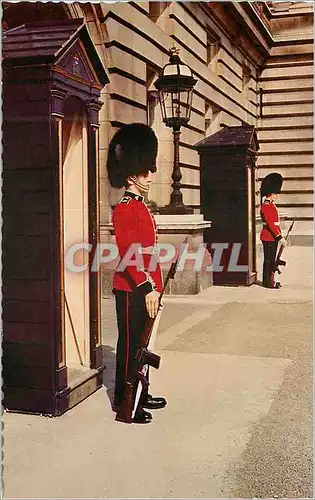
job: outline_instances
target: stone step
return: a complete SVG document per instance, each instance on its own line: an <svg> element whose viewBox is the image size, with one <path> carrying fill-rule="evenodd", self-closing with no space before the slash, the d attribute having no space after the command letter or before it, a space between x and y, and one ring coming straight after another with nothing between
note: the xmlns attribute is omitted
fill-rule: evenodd
<svg viewBox="0 0 315 500"><path fill-rule="evenodd" d="M306 90L300 89L296 91L288 92L284 92L277 89L271 92L267 92L263 93L263 104L277 103L281 103L285 104L294 102L305 101L305 100L309 101L313 101L313 90Z"/></svg>
<svg viewBox="0 0 315 500"><path fill-rule="evenodd" d="M294 142L292 138L289 142L280 142L272 143L274 142L266 143L260 143L259 155L269 153L274 154L278 152L282 153L286 152L289 156L291 152L303 152L312 151L313 144L312 140L307 140Z"/></svg>
<svg viewBox="0 0 315 500"><path fill-rule="evenodd" d="M258 87L260 87L264 90L280 90L284 91L284 90L307 89L313 89L313 76L308 76L306 77L301 77L298 79L285 79L277 80L269 79L271 80L258 81Z"/></svg>
<svg viewBox="0 0 315 500"><path fill-rule="evenodd" d="M314 232L314 222L310 221L296 220L292 233L292 235L302 235L313 236ZM287 221L288 224L292 221ZM288 225L287 228L288 230Z"/></svg>
<svg viewBox="0 0 315 500"><path fill-rule="evenodd" d="M311 221L303 221L297 220L293 228L292 233L290 233L290 245L313 246L314 242L314 223Z"/></svg>
<svg viewBox="0 0 315 500"><path fill-rule="evenodd" d="M308 65L309 64L313 64L312 54L308 53L302 53L298 54L285 55L287 57L279 56L273 56L269 57L267 61L265 66L266 68L277 67L286 67L290 66L291 67Z"/></svg>
<svg viewBox="0 0 315 500"><path fill-rule="evenodd" d="M311 220L313 219L314 215L314 210L313 206L309 206L291 205L289 206L285 204L281 203L281 199L280 202L276 204L279 208L279 209L286 213L288 217L292 217L307 218Z"/></svg>
<svg viewBox="0 0 315 500"><path fill-rule="evenodd" d="M262 112L264 118L269 118L267 117L276 115L280 117L283 115L288 115L288 114L293 116L298 115L302 115L306 113L312 113L312 101L309 101L305 103L295 103L291 104L291 102L284 102L280 104L274 103L267 105L263 103Z"/></svg>
<svg viewBox="0 0 315 500"><path fill-rule="evenodd" d="M311 150L310 152L306 153L292 155L292 153L282 154L265 155L261 155L260 156L258 152L257 166L268 165L283 165L287 166L292 165L292 166L299 165L304 165L309 164L311 167L313 164L313 154Z"/></svg>
<svg viewBox="0 0 315 500"><path fill-rule="evenodd" d="M280 128L290 128L290 127L295 129L299 127L313 126L313 117L311 112L309 115L305 116L276 117L270 118L262 118L258 120L258 131L266 129L271 129L269 130Z"/></svg>
<svg viewBox="0 0 315 500"><path fill-rule="evenodd" d="M279 58L285 56L284 59L288 58L291 59L293 58L291 57L297 55L298 59L303 57L308 58L310 57L313 58L314 46L311 39L302 44L296 45L295 44L294 49L291 44L287 45L276 45L271 48L270 55L270 61L272 61L275 57Z"/></svg>
<svg viewBox="0 0 315 500"><path fill-rule="evenodd" d="M313 235L299 234L291 234L290 237L289 243L290 245L301 246L313 246L313 244L314 240Z"/></svg>
<svg viewBox="0 0 315 500"><path fill-rule="evenodd" d="M276 166L265 164L267 165L262 165L258 167L258 174L259 178L263 178L268 174L275 171L279 172L283 177L295 178L300 179L304 177L308 178L313 176L313 166L311 165L299 166L295 165L289 166L286 165Z"/></svg>
<svg viewBox="0 0 315 500"><path fill-rule="evenodd" d="M304 178L286 179L284 177L282 188L283 191L300 191L307 190L305 191L313 190L314 186L314 183L313 178L309 178L303 179Z"/></svg>
<svg viewBox="0 0 315 500"><path fill-rule="evenodd" d="M268 128L262 129L258 131L258 140L261 147L263 146L261 141L265 141L269 140L276 141L280 140L285 141L291 141L305 139L313 139L313 127L311 126L307 128L293 128L285 130L286 129L280 130L269 130Z"/></svg>
<svg viewBox="0 0 315 500"><path fill-rule="evenodd" d="M302 66L298 66L294 67L294 72L290 66L286 67L270 67L266 66L261 73L260 77L260 81L263 80L271 79L273 80L282 78L283 79L294 76L296 77L298 76L303 78L307 77L311 78L313 75L313 64L306 64Z"/></svg>
<svg viewBox="0 0 315 500"><path fill-rule="evenodd" d="M313 203L314 196L313 191L311 192L304 192L293 193L291 192L287 193L286 191L282 190L280 197L280 199L281 203L296 204L294 203L303 204L308 204Z"/></svg>

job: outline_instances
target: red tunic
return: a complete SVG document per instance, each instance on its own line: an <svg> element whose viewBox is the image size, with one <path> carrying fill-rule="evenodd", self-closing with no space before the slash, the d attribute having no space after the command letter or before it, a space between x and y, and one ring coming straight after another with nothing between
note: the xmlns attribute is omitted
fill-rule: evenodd
<svg viewBox="0 0 315 500"><path fill-rule="evenodd" d="M281 234L279 217L277 208L276 207L272 200L265 199L261 207L261 216L263 223L263 227L261 231L260 236L261 241L276 241L280 240L282 236Z"/></svg>
<svg viewBox="0 0 315 500"><path fill-rule="evenodd" d="M113 214L113 223L115 232L116 242L121 259L125 258L125 264L121 267L121 261L114 273L113 288L118 290L131 291L137 290L145 294L149 293L153 290L162 291L162 275L160 265L154 255L153 247L157 242L157 233L156 224L153 216L143 200L143 197L127 190L125 194L115 208ZM127 265L131 261L136 265Z"/></svg>

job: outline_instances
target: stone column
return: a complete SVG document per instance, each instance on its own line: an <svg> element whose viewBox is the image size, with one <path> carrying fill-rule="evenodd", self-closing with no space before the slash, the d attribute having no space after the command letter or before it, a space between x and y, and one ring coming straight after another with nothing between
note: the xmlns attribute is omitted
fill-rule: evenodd
<svg viewBox="0 0 315 500"><path fill-rule="evenodd" d="M184 215L155 215L155 219L158 227L158 243L162 244L166 243L174 246L178 253L182 242L187 238L188 247L187 248L188 253L183 263L183 267L179 269L175 276L174 280L171 280L166 293L174 295L190 295L197 294L212 285L212 270L208 268L211 264L211 254L205 249L203 234L204 230L211 227L211 222L204 220L203 215L199 214L192 215L192 214ZM162 267L163 277L165 278L171 263L166 262Z"/></svg>

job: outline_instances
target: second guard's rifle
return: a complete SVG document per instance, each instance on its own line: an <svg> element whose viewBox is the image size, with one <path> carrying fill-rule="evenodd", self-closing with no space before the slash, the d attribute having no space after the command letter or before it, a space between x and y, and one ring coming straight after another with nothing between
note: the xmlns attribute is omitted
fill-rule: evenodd
<svg viewBox="0 0 315 500"><path fill-rule="evenodd" d="M273 271L279 273L277 274L281 274L281 272L279 268L279 266L286 266L286 261L282 260L281 257L284 249L284 245L281 245L277 254L276 257L274 265L274 269ZM285 238L288 242L288 239L289 235L293 228L295 222L295 218L294 218L291 224L285 237Z"/></svg>
<svg viewBox="0 0 315 500"><path fill-rule="evenodd" d="M182 244L181 249L175 261L171 265L164 283L163 288L159 296L158 313L154 318L148 318L144 329L141 334L137 351L135 358L134 369L129 373L125 384L125 388L123 400L117 411L116 420L127 423L132 423L134 414L139 400L139 391L136 390L140 381L144 388L147 384L145 366L147 365L158 369L160 364L160 357L148 349L149 344L151 337L156 335L158 325L161 315L162 307L162 299L170 279L174 279L175 275L184 247L187 242L187 237Z"/></svg>

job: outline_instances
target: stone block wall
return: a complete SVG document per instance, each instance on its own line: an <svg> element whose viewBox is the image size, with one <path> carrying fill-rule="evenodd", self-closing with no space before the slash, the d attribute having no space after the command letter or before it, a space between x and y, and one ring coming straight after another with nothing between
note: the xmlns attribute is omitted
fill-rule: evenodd
<svg viewBox="0 0 315 500"><path fill-rule="evenodd" d="M119 125L133 121L147 122L153 127L159 139L158 171L149 197L159 206L168 205L171 189L171 178L173 163L172 131L162 123L159 105L155 91L154 82L169 58L169 49L174 43L180 50L180 57L192 69L197 81L194 91L192 112L189 124L181 129L180 146L180 157L182 177L182 190L185 204L194 208L195 213L200 213L200 190L199 157L193 146L205 136L215 132L225 125L241 125L242 121L255 125L257 117L257 88L258 60L251 47L251 40L236 41L236 22L227 27L217 21L217 7L210 3L206 9L202 3L186 2L155 2L121 3L101 3L100 8L102 12L101 24L108 61L110 83L107 87L109 100L107 125L110 131L105 132L103 141L109 140ZM111 209L122 193L110 188L108 198L102 200L102 223L110 222ZM246 80L243 75L246 69Z"/></svg>
<svg viewBox="0 0 315 500"><path fill-rule="evenodd" d="M296 217L299 221L298 228L304 228L311 227L313 216L313 77L314 70L313 61L313 21L312 6L306 2L287 2L273 12L271 27L274 37L274 43L269 56L266 60L259 79L258 84L262 92L262 103L258 125L258 136L261 147L258 162L260 179L272 171L276 171L282 174L284 178L283 189L278 205L282 213L286 213L289 219Z"/></svg>

